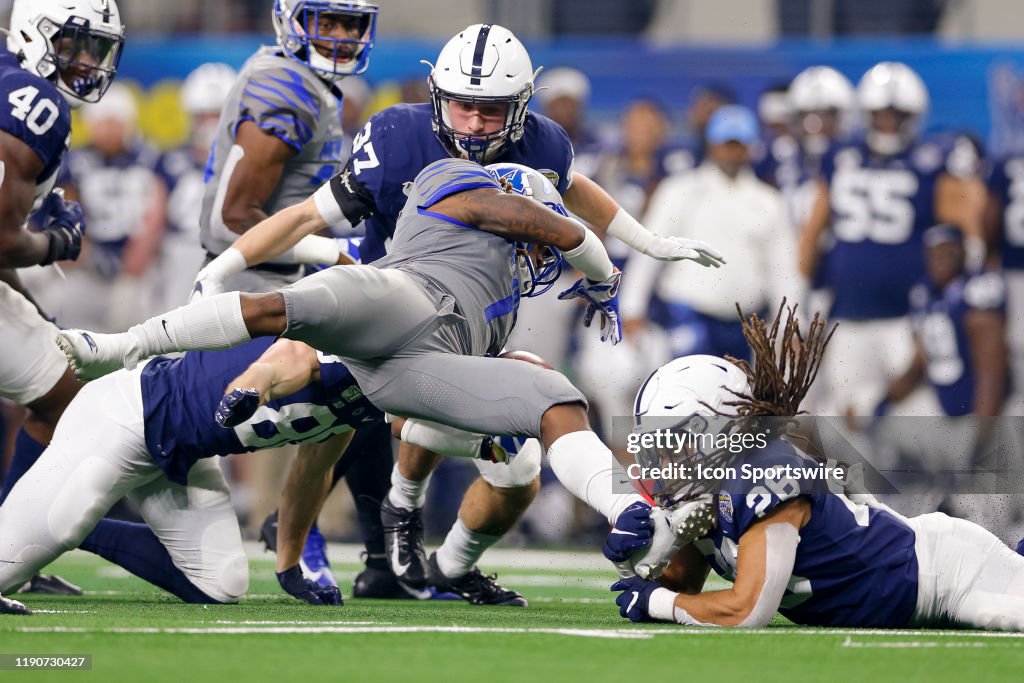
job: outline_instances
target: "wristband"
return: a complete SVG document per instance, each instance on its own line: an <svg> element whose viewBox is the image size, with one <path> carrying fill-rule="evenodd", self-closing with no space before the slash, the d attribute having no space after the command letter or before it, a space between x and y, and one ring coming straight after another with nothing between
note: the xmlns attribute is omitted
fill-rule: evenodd
<svg viewBox="0 0 1024 683"><path fill-rule="evenodd" d="M592 282L602 282L611 276L613 272L613 265L600 239L591 230L584 228L584 238L580 245L570 250L561 252L564 259L571 265L582 272L587 279Z"/></svg>
<svg viewBox="0 0 1024 683"><path fill-rule="evenodd" d="M230 247L223 252L211 261L201 270L197 279L210 278L222 282L235 275L245 270L248 266L247 262L243 254L236 247Z"/></svg>
<svg viewBox="0 0 1024 683"><path fill-rule="evenodd" d="M678 593L665 588L657 588L651 594L648 603L648 613L650 617L656 620L669 622L674 621L675 600Z"/></svg>

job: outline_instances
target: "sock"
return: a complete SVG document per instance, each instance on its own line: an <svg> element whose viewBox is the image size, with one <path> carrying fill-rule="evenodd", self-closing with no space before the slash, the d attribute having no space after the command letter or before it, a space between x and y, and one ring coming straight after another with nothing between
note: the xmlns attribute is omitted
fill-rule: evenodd
<svg viewBox="0 0 1024 683"><path fill-rule="evenodd" d="M548 458L551 468L563 486L575 496L605 516L612 525L624 509L635 502L644 500L638 493L614 493L622 488L620 481L628 482L627 475L609 450L592 431L580 431L564 435L554 442L548 449Z"/></svg>
<svg viewBox="0 0 1024 683"><path fill-rule="evenodd" d="M467 528L459 516L447 536L442 545L436 552L436 561L442 573L449 578L458 578L467 574L475 565L484 552L502 537L472 531Z"/></svg>
<svg viewBox="0 0 1024 683"><path fill-rule="evenodd" d="M242 315L239 292L226 292L179 308L148 320L129 329L127 333L135 343L140 358L176 351L201 350L214 350L228 348L251 340Z"/></svg>
<svg viewBox="0 0 1024 683"><path fill-rule="evenodd" d="M15 451L4 479L2 491L0 495L0 505L4 501L15 484L31 467L38 459L47 447L34 439L23 429L20 429L16 436L15 445Z"/></svg>
<svg viewBox="0 0 1024 683"><path fill-rule="evenodd" d="M345 478L354 499L360 531L367 553L367 568L390 571L386 554L383 527L380 514L380 505L390 486L389 479L392 459L390 426L382 423L358 430L342 458L345 463Z"/></svg>
<svg viewBox="0 0 1024 683"><path fill-rule="evenodd" d="M200 604L218 604L218 601L208 596L195 586L175 564L166 549L148 526L144 524L119 521L103 518L82 542L79 547L120 566L134 575L171 593L187 603Z"/></svg>
<svg viewBox="0 0 1024 683"><path fill-rule="evenodd" d="M409 480L399 472L399 465L396 461L391 473L391 488L388 497L393 506L405 509L418 509L424 507L427 489L430 480L430 476L421 481Z"/></svg>

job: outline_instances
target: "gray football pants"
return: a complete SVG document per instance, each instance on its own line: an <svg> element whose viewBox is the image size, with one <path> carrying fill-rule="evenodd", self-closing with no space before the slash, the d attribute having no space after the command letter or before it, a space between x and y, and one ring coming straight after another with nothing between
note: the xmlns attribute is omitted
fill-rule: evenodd
<svg viewBox="0 0 1024 683"><path fill-rule="evenodd" d="M338 266L312 275L283 290L288 322L284 337L302 341L322 351L342 357L369 400L381 410L397 415L429 420L483 434L539 437L541 418L551 406L566 403L587 404L582 394L560 373L516 360L468 356L461 318L455 311L455 302L451 295L430 291L405 272L393 268L379 269L372 266Z"/></svg>

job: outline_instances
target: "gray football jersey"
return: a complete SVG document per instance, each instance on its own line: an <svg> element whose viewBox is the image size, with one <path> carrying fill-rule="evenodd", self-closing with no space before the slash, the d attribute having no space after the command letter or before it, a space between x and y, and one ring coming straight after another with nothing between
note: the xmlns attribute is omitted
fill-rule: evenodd
<svg viewBox="0 0 1024 683"><path fill-rule="evenodd" d="M423 281L431 283L453 296L466 323L469 337L463 352L469 355L497 354L501 351L514 325L520 297L516 276L514 244L503 238L430 211L430 207L450 195L466 190L482 188L499 188L498 183L483 167L473 162L455 159L444 159L429 165L418 174L397 223L389 254L372 265L383 268L398 268Z"/></svg>
<svg viewBox="0 0 1024 683"><path fill-rule="evenodd" d="M287 161L278 185L262 209L270 215L304 200L339 170L343 149L343 132L341 122L341 95L302 64L282 56L276 47L264 46L246 62L234 84L222 109L207 171L200 221L201 242L208 251L218 255L239 237L222 222L222 208L230 177L240 158L240 148L234 148L237 129L244 121L252 121L265 132L278 138L296 150L296 154Z"/></svg>

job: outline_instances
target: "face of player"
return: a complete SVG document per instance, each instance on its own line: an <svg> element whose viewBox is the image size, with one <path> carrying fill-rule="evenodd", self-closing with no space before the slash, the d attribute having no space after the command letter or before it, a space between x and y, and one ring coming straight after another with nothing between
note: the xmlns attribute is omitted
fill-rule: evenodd
<svg viewBox="0 0 1024 683"><path fill-rule="evenodd" d="M132 128L125 122L113 117L106 117L93 122L90 126L90 135L92 144L101 154L110 157L121 154L126 150L128 141L133 132Z"/></svg>
<svg viewBox="0 0 1024 683"><path fill-rule="evenodd" d="M357 58L361 46L355 43L334 42L342 40L358 41L363 37L368 25L368 20L365 16L340 13L311 12L306 15L306 28L308 35L312 38L310 42L319 54L340 64L346 64Z"/></svg>
<svg viewBox="0 0 1024 683"><path fill-rule="evenodd" d="M737 141L727 141L720 144L710 145L708 149L709 157L728 177L735 177L750 164L750 149L742 143Z"/></svg>
<svg viewBox="0 0 1024 683"><path fill-rule="evenodd" d="M567 96L560 96L552 99L547 105L545 109L545 114L550 118L567 130L571 130L578 125L582 117L582 108L581 103L577 99Z"/></svg>
<svg viewBox="0 0 1024 683"><path fill-rule="evenodd" d="M505 126L509 103L467 103L449 99L448 110L451 127L458 133L474 135L484 135L500 131Z"/></svg>
<svg viewBox="0 0 1024 683"><path fill-rule="evenodd" d="M892 108L877 110L871 112L871 124L873 128L884 134L898 134L906 121L909 117L909 114Z"/></svg>
<svg viewBox="0 0 1024 683"><path fill-rule="evenodd" d="M645 102L638 102L629 108L623 118L622 127L624 145L629 154L640 155L652 155L663 145L667 127L667 122L664 116L657 107Z"/></svg>
<svg viewBox="0 0 1024 683"><path fill-rule="evenodd" d="M931 280L940 288L944 287L964 271L965 251L962 245L952 242L945 242L928 248L926 252L926 266Z"/></svg>
<svg viewBox="0 0 1024 683"><path fill-rule="evenodd" d="M110 61L112 52L117 48L115 42L107 38L78 33L69 35L59 35L53 39L58 70L61 78L67 86L76 92L90 89L97 79L99 67Z"/></svg>

